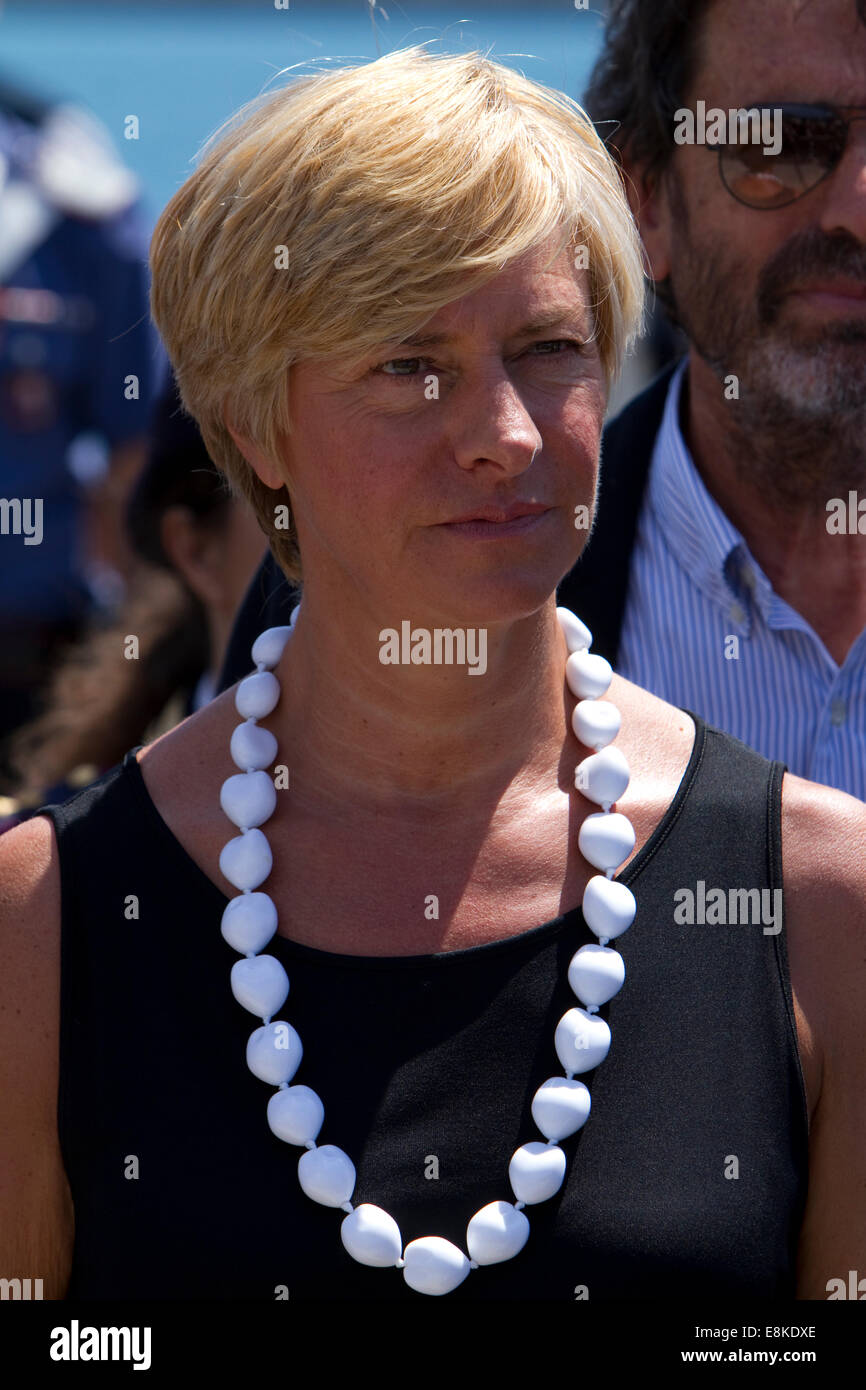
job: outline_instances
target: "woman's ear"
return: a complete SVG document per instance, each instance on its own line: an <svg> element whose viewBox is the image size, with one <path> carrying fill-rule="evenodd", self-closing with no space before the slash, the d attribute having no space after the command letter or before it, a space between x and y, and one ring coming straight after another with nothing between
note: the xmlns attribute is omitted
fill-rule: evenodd
<svg viewBox="0 0 866 1390"><path fill-rule="evenodd" d="M237 447L252 467L260 481L269 487L278 490L286 486L286 480L282 475L277 464L265 456L255 443L236 429L232 422L229 412L229 402L227 398L223 403L222 412L223 422Z"/></svg>

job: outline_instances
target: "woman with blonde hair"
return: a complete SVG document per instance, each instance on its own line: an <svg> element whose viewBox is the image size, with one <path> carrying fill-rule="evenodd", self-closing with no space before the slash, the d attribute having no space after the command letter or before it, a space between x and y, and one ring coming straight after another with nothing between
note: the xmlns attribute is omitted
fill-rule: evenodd
<svg viewBox="0 0 866 1390"><path fill-rule="evenodd" d="M577 560L591 524L607 391L640 324L643 286L639 245L615 168L578 105L475 53L439 57L413 47L367 64L296 78L223 129L161 215L152 240L153 314L211 457L252 505L284 574L302 593L290 627L265 630L250 652L251 675L72 798L2 837L2 1268L51 1268L51 1297L384 1300L419 1297L556 1301L702 1296L824 1297L825 1281L862 1259L865 1061L856 1007L863 985L864 807L849 796L799 780L727 735L610 673L578 616L556 608L555 587Z"/></svg>

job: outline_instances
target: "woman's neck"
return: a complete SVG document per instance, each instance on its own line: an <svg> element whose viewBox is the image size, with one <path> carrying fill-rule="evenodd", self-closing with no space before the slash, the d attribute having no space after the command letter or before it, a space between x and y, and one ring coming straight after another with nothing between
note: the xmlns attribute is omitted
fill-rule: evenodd
<svg viewBox="0 0 866 1390"><path fill-rule="evenodd" d="M485 629L486 670L474 676L466 664L436 663L436 631L413 626L409 635L395 628L396 646L374 623L318 622L305 607L275 673L281 684L280 704L262 724L274 733L294 786L322 808L341 805L352 812L426 820L436 810L445 816L487 801L513 783L531 789L549 783L551 765L557 765L567 738L580 748L570 731L568 715L573 701L563 680L567 650L552 604L525 621ZM382 661L379 653L405 658L414 648L417 660Z"/></svg>

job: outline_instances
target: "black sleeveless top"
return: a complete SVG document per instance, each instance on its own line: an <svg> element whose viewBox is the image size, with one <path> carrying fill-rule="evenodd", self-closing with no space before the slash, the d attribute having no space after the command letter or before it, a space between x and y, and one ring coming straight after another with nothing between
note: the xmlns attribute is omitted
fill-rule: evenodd
<svg viewBox="0 0 866 1390"><path fill-rule="evenodd" d="M754 1297L792 1299L808 1172L808 1116L792 1004L784 929L765 933L760 921L682 923L684 891L781 888L781 785L784 769L689 711L697 729L690 761L672 802L645 846L617 877L634 888L638 906L633 927L615 942L626 962L626 983L602 1012L613 1032L609 1055L585 1080L593 1098L585 1128L562 1142L569 1164L558 1195L526 1209L531 1229L527 1246L511 1261L470 1271L450 1301ZM228 972L239 956L220 936L225 897L181 847L151 800L132 748L123 761L63 803L41 808L56 826L62 879L62 950L59 1137L75 1209L75 1245L68 1299L423 1300L396 1269L373 1269L353 1261L339 1239L344 1212L311 1201L296 1180L301 1149L280 1141L267 1126L266 1105L274 1089L247 1070L244 1047L257 1022L231 995ZM298 1029L305 1053L291 1084L310 1085L323 1099L326 1119L317 1141L343 1147L358 1171L352 1202L379 1204L397 1220L405 1243L421 1235L442 1235L464 1249L469 1217L492 1200L514 1201L507 1174L513 1150L540 1137L529 1112L534 1091L547 1078L563 1075L553 1046L556 1023L576 1001L566 979L574 950L595 939L577 908L509 939L446 953L386 958L338 955L275 936L267 948L287 968L291 992L280 1014Z"/></svg>

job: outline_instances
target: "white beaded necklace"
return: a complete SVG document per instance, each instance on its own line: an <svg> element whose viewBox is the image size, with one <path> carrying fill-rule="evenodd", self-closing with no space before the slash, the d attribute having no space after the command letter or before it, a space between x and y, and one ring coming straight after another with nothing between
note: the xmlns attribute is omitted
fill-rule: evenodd
<svg viewBox="0 0 866 1390"><path fill-rule="evenodd" d="M620 711L600 698L609 687L613 669L603 657L589 653L592 634L569 609L556 608L569 651L565 672L569 688L578 698L571 721L579 741L596 751L575 768L575 786L603 809L584 818L577 838L581 854L602 873L589 878L582 900L583 917L600 944L580 946L568 966L568 983L585 1008L569 1008L556 1027L554 1044L565 1075L548 1078L535 1092L530 1113L546 1142L531 1141L516 1149L507 1172L516 1202L492 1201L470 1219L465 1236L468 1255L442 1236L421 1236L405 1246L397 1223L384 1209L369 1203L351 1206L357 1171L347 1154L333 1144L315 1144L324 1120L324 1103L305 1085L289 1086L303 1055L301 1039L289 1022L273 1019L288 997L289 979L281 963L273 955L259 954L277 931L277 910L268 894L254 891L270 874L273 862L269 843L259 827L276 809L276 789L266 770L277 760L277 738L255 722L271 713L280 699L280 685L273 672L297 621L298 604L288 626L269 628L258 637L251 652L257 671L238 683L234 705L244 721L233 730L230 746L231 759L242 771L222 783L221 808L241 833L226 844L219 858L221 873L242 892L228 903L221 920L222 937L245 958L232 965L230 980L235 1000L263 1022L249 1036L245 1060L254 1075L276 1088L267 1105L267 1121L275 1136L305 1150L298 1162L299 1186L313 1201L348 1212L339 1231L349 1256L366 1266L402 1268L405 1283L418 1292L442 1296L459 1286L472 1269L514 1258L526 1244L531 1226L522 1208L550 1199L563 1185L567 1158L557 1142L577 1132L588 1118L591 1102L589 1089L573 1076L594 1069L608 1054L611 1034L597 1010L620 990L626 973L622 956L605 944L631 926L637 908L632 892L612 877L634 848L635 833L627 817L610 809L629 784L629 768L621 752L609 746L621 727Z"/></svg>

